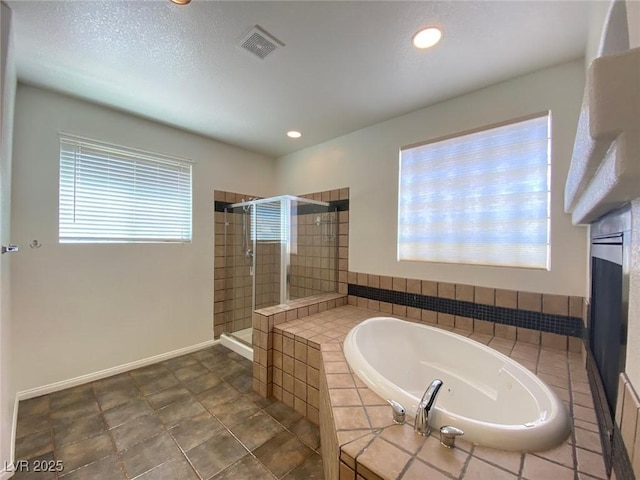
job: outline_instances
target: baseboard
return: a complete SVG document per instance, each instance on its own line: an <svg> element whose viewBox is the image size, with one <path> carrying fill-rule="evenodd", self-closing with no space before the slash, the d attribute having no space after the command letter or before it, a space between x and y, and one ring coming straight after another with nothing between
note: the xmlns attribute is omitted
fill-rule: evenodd
<svg viewBox="0 0 640 480"><path fill-rule="evenodd" d="M15 472L10 472L2 471L4 472L0 472L0 480L7 480L13 477L14 473Z"/></svg>
<svg viewBox="0 0 640 480"><path fill-rule="evenodd" d="M44 395L101 379L169 359L190 353L217 344L221 340L208 340L208 341L150 357L114 367L62 381L53 383L39 387L21 391L16 394L16 402ZM14 436L15 434L15 422L17 422L17 404L14 419ZM0 477L0 480L4 480L4 477Z"/></svg>

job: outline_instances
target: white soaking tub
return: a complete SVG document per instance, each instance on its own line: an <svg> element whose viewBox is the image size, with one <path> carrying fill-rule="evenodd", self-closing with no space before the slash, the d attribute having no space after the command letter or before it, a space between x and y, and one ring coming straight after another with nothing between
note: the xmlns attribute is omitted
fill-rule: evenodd
<svg viewBox="0 0 640 480"><path fill-rule="evenodd" d="M441 379L443 383L430 416L430 424L436 433L441 426L451 425L464 430L464 439L479 445L506 450L537 451L551 448L561 443L569 435L570 425L567 409L555 393L539 378L517 362L491 348L462 336L443 330L388 317L375 317L364 321L349 332L344 343L344 353L348 363L361 380L382 398L394 400L403 405L411 422L423 393L434 379Z"/></svg>

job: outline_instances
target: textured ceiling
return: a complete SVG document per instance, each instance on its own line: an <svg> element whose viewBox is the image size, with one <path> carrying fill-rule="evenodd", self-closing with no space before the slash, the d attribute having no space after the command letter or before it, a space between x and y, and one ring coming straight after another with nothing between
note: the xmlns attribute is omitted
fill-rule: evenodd
<svg viewBox="0 0 640 480"><path fill-rule="evenodd" d="M587 37L588 1L442 1L438 2L372 1L223 2L196 0L181 8L165 0L48 1L7 1L14 14L16 58L20 80L87 99L272 156L280 156L391 118L537 69L583 57ZM240 41L256 23L285 44L262 61L237 46ZM411 36L424 25L439 25L445 33L442 42L431 50L418 51L411 46ZM290 129L302 130L303 138L293 141L284 135Z"/></svg>

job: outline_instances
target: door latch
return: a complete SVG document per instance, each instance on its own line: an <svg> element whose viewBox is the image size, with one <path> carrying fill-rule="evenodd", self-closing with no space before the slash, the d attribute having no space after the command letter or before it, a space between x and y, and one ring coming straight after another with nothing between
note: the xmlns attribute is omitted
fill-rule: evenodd
<svg viewBox="0 0 640 480"><path fill-rule="evenodd" d="M2 245L1 250L1 254L17 252L19 251L19 247L18 246L13 244L9 244L8 246Z"/></svg>

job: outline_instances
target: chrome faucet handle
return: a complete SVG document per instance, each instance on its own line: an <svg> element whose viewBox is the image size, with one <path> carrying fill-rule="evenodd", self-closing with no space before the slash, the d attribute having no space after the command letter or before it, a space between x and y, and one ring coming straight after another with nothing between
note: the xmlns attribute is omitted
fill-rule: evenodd
<svg viewBox="0 0 640 480"><path fill-rule="evenodd" d="M436 400L439 391L443 384L443 381L439 379L434 379L423 395L417 409L414 421L414 431L421 436L429 436L431 431L430 420L430 414Z"/></svg>
<svg viewBox="0 0 640 480"><path fill-rule="evenodd" d="M465 434L462 430L456 427L447 425L440 428L440 443L444 446L448 448L455 448L455 441L456 437Z"/></svg>
<svg viewBox="0 0 640 480"><path fill-rule="evenodd" d="M393 420L395 424L404 424L406 415L406 409L399 403L393 400L387 400L392 409L393 413Z"/></svg>

